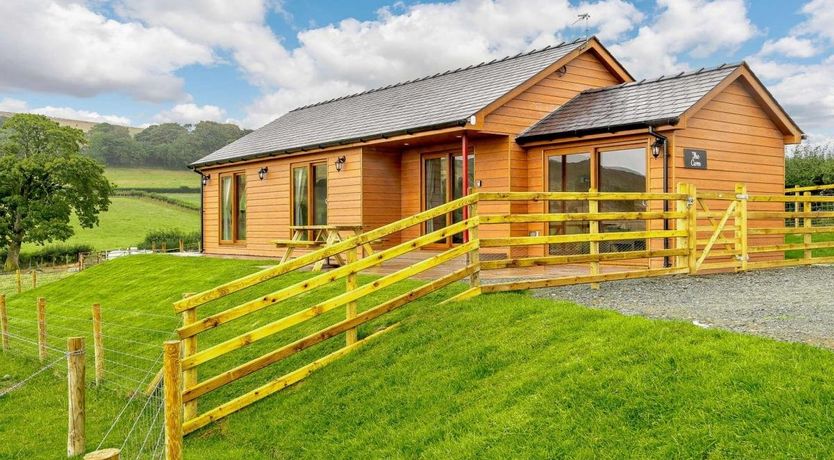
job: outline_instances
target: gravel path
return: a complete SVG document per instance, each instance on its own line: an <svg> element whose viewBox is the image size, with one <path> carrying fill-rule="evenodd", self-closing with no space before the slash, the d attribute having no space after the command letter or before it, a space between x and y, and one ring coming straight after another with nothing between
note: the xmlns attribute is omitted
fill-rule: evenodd
<svg viewBox="0 0 834 460"><path fill-rule="evenodd" d="M537 297L569 300L592 307L651 317L688 320L705 327L714 327L767 336L781 340L807 343L834 348L834 266L811 266L773 270L762 270L736 274L723 274L653 278L603 283L599 290L592 290L587 284L530 291Z"/></svg>

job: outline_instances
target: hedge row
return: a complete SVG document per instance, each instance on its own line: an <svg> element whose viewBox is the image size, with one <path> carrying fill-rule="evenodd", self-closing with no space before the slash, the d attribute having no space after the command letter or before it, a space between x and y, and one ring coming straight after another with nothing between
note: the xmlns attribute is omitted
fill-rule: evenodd
<svg viewBox="0 0 834 460"><path fill-rule="evenodd" d="M196 211L200 211L200 206L196 204L168 196L157 193L148 192L136 189L119 189L114 192L114 196L129 197L146 198L160 201L189 210Z"/></svg>

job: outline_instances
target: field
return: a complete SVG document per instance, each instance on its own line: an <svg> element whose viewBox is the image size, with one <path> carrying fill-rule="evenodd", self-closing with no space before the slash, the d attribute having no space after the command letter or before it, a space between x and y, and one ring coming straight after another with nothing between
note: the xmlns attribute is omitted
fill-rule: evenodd
<svg viewBox="0 0 834 460"><path fill-rule="evenodd" d="M111 198L112 203L109 210L100 216L100 225L91 229L82 229L73 217L72 224L76 234L63 244L83 243L91 245L95 250L109 250L135 246L143 240L148 231L160 229L179 229L189 233L199 231L199 212L148 198L115 196ZM109 179L121 188L137 188L149 190L161 190L160 194L196 205L200 204L200 194L192 191L185 193L174 193L169 190L184 187L192 190L200 186L198 175L188 170L177 171L158 169L136 168L107 168L105 173ZM37 251L39 246L27 243L22 250L28 253Z"/></svg>
<svg viewBox="0 0 834 460"><path fill-rule="evenodd" d="M200 188L200 176L192 171L187 169L179 170L170 170L150 168L119 168L109 167L105 169L105 174L111 182L115 183L118 187L123 188L160 189L168 189L185 187L196 189Z"/></svg>
<svg viewBox="0 0 834 460"><path fill-rule="evenodd" d="M199 206L200 202L201 195L198 193L162 193L161 195L176 199Z"/></svg>
<svg viewBox="0 0 834 460"><path fill-rule="evenodd" d="M199 230L199 213L182 209L178 207L151 200L126 197L112 197L110 209L100 216L100 225L91 229L83 229L77 224L77 220L73 218L74 236L67 240L66 244L81 243L88 243L98 250L103 250L123 248L134 246L143 240L145 235L149 230L174 228L191 232ZM34 245L24 245L24 251L34 251L38 247Z"/></svg>
<svg viewBox="0 0 834 460"><path fill-rule="evenodd" d="M693 326L689 323L650 320L590 309L575 304L536 299L521 293L484 296L452 305L440 305L432 296L393 314L402 326L288 389L186 438L186 458L228 459L384 457L475 458L634 457L641 458L773 458L826 457L833 448L834 355L828 350ZM89 303L101 301L113 359L127 366L111 378L111 389L91 390L88 429L90 444L96 445L127 397L120 389L144 369L153 368L160 344L178 322L169 305L185 290L197 291L256 270L266 262L163 256L136 256L112 261L36 290L8 298L14 327L31 337L34 298L44 296L50 300L52 343L57 349L76 328L89 337ZM65 390L62 376L44 373L7 397L0 398L0 438L0 458L57 458L65 443ZM205 314L309 276L297 274L256 287L246 297L235 294L222 305L209 305ZM0 356L2 367L16 382L38 368L31 359ZM281 312L294 311L344 287L336 282L294 304L281 306ZM111 434L106 445L121 443L120 436ZM261 325L274 311L251 320ZM220 368L210 366L203 375L214 375Z"/></svg>

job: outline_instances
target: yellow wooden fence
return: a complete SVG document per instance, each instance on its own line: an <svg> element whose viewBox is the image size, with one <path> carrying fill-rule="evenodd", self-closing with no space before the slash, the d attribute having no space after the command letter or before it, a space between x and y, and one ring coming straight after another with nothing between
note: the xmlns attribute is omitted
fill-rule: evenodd
<svg viewBox="0 0 834 460"><path fill-rule="evenodd" d="M446 301L460 300L484 293L648 277L698 273L707 270L746 270L751 269L834 262L834 256L815 256L815 251L834 248L834 241L812 241L813 234L834 233L834 226L814 226L815 219L834 216L834 212L814 212L810 203L834 203L834 197L799 195L749 195L744 184L729 192L699 192L691 185L681 183L676 193L549 192L478 192L306 254L289 261L175 302L174 309L183 316L183 325L178 329L179 341L167 345L180 347L182 353L165 353L171 381L166 381L166 396L166 413L168 440L165 445L181 446L181 437L302 380L312 372L349 353L393 327L379 330L359 339L357 328L457 281L468 280L468 288L457 294L448 294ZM342 335L346 338L342 347L254 388L207 408L199 401L232 383L259 372L315 346ZM206 305L338 254L343 255L347 264L219 311L204 310ZM360 285L356 276L365 271L455 235L465 235L464 242L435 253L430 257ZM517 281L482 284L480 275L486 271L561 266L588 268L586 273ZM479 213L479 205L497 202L526 203L536 210L553 201L586 201L588 213ZM489 227L525 224L549 228L553 223L588 222L588 232L496 237ZM440 266L450 267L437 278L358 312L359 300ZM345 308L343 318L303 337L282 343L278 334L340 308ZM344 292L289 314L280 314L278 307L344 279ZM418 227L418 236L361 258L360 247ZM222 340L202 340L204 334L224 329L229 322L252 325L247 333ZM469 218L425 233L426 223L467 207ZM588 250L575 254L550 255L548 246L579 242ZM221 372L208 375L200 368L222 357L240 361ZM612 221L633 222L641 230L603 231L599 223ZM610 212L606 203L636 203L640 212ZM483 253L505 248L507 257L496 260L480 260ZM540 255L511 258L514 248L531 248ZM802 211L777 210L770 202L782 207L786 201L803 204ZM254 344L267 346L268 351L255 355L232 352L251 350ZM784 226L785 219L801 219L802 226ZM786 251L802 251L799 258L785 258ZM800 242L786 242L786 236L801 235ZM630 250L622 250L623 242L632 242ZM178 458L176 447L168 457ZM480 209L497 209L493 204Z"/></svg>

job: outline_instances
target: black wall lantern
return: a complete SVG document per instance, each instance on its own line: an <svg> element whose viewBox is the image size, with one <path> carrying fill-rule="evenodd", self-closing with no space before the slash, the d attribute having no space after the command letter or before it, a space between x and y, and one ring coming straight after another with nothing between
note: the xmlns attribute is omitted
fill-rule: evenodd
<svg viewBox="0 0 834 460"><path fill-rule="evenodd" d="M203 186L206 186L211 176L210 175L201 175L201 181Z"/></svg>
<svg viewBox="0 0 834 460"><path fill-rule="evenodd" d="M345 156L342 156L338 157L334 164L337 172L341 172L346 162L346 158Z"/></svg>
<svg viewBox="0 0 834 460"><path fill-rule="evenodd" d="M665 138L657 137L652 145L652 156L656 159L660 157L664 153L665 147Z"/></svg>
<svg viewBox="0 0 834 460"><path fill-rule="evenodd" d="M262 181L266 178L268 171L268 167L261 167L258 172L258 176L261 181Z"/></svg>

